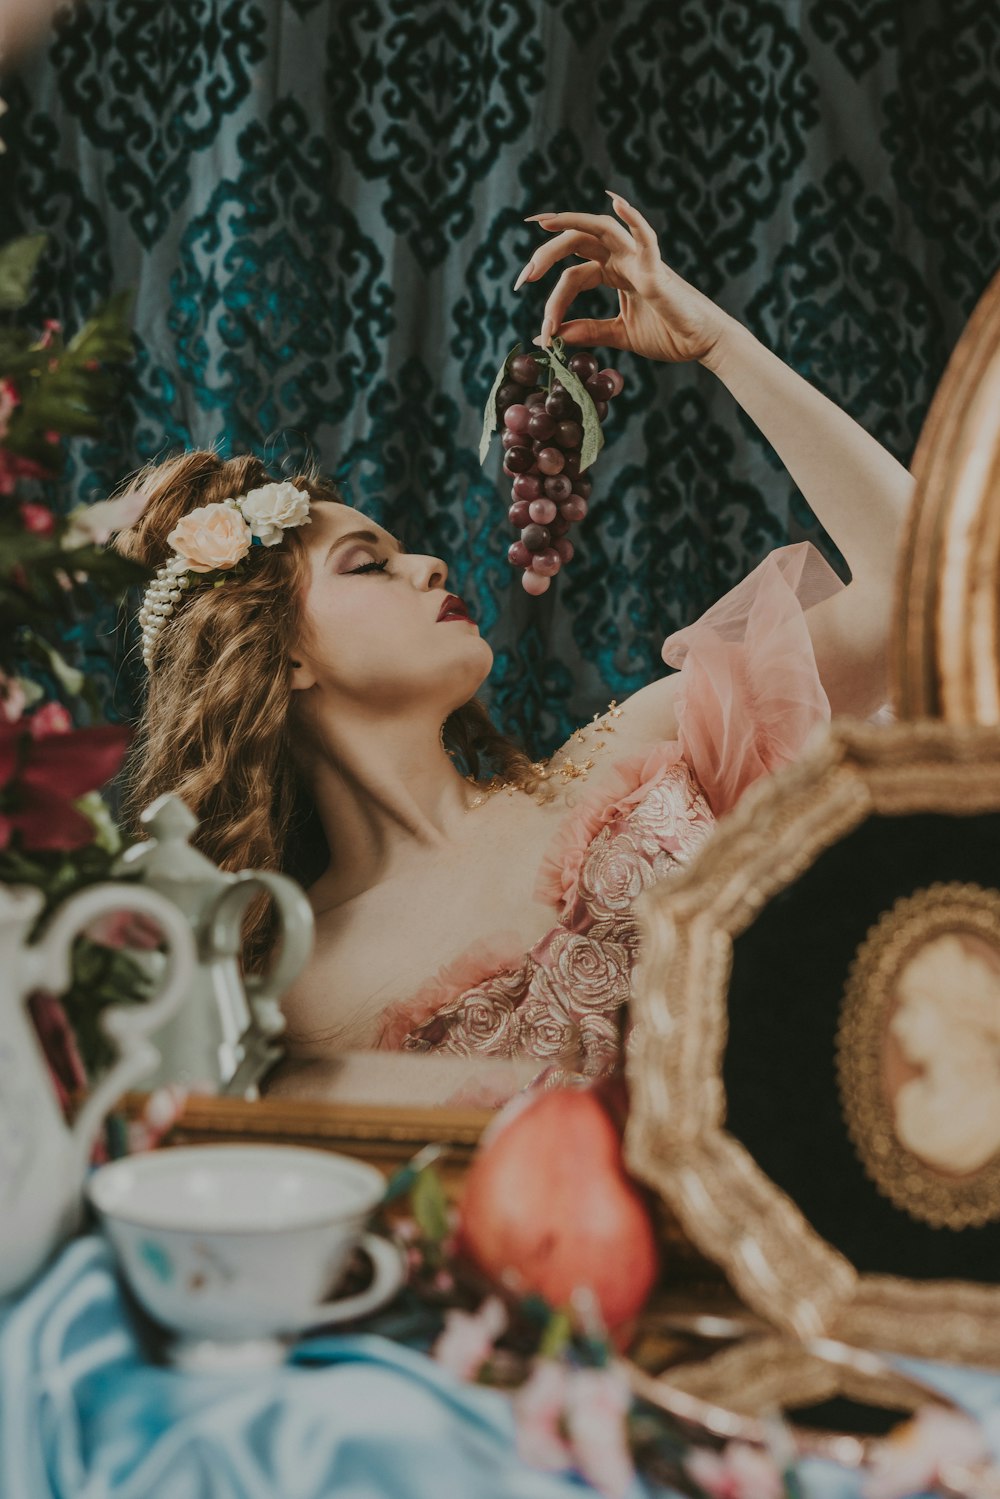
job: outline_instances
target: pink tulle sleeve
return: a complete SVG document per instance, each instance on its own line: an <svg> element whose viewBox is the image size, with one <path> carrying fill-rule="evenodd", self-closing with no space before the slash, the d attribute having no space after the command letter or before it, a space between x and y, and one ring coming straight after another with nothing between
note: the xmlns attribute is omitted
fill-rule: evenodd
<svg viewBox="0 0 1000 1499"><path fill-rule="evenodd" d="M804 611L845 587L816 549L804 542L778 549L693 624L667 638L661 651L667 665L683 668L676 701L680 745L716 816L729 810L753 781L795 759L815 724L830 719L830 706L819 676Z"/></svg>

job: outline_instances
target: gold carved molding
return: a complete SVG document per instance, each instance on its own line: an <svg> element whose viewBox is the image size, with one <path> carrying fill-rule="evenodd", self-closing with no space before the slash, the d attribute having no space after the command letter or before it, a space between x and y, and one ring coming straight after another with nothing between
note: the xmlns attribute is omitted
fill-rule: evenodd
<svg viewBox="0 0 1000 1499"><path fill-rule="evenodd" d="M898 566L894 615L895 631L891 655L892 696L901 718L941 718L950 723L1000 724L1000 274L984 292L953 353L923 427L912 465L918 483Z"/></svg>
<svg viewBox="0 0 1000 1499"><path fill-rule="evenodd" d="M1000 1360L1000 1287L957 1281L919 1281L862 1274L809 1224L796 1204L773 1182L725 1126L726 1100L722 1071L728 1028L728 993L734 940L769 902L869 815L934 811L959 816L1000 810L1000 731L926 723L880 726L844 721L834 724L797 763L751 789L683 877L646 893L639 911L645 940L633 987L634 1027L627 1058L632 1104L625 1144L628 1168L663 1195L696 1247L721 1267L744 1302L775 1327L803 1339L830 1336L855 1345L975 1362Z"/></svg>

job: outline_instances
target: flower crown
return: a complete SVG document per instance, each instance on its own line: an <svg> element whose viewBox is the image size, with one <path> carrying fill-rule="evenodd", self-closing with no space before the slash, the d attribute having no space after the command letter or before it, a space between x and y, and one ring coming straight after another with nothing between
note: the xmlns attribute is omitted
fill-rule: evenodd
<svg viewBox="0 0 1000 1499"><path fill-rule="evenodd" d="M270 482L241 496L205 505L184 515L166 539L174 554L161 566L147 589L138 616L141 629L142 655L147 669L151 671L156 639L185 590L194 582L217 572L228 572L237 566L255 545L275 546L286 529L310 523L310 495L288 481Z"/></svg>

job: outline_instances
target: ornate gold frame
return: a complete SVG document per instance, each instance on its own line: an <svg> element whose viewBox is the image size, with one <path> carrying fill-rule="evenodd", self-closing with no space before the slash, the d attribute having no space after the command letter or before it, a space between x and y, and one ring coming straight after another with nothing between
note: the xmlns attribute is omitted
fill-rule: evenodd
<svg viewBox="0 0 1000 1499"><path fill-rule="evenodd" d="M938 935L967 931L985 939L1000 954L1000 892L961 882L935 883L896 902L871 929L856 955L847 982L837 1039L838 1086L848 1131L866 1173L883 1195L915 1218L932 1226L958 1230L995 1221L1000 1215L1000 1152L970 1177L946 1177L908 1150L885 1151L877 1147L894 1133L893 1111L881 1082L881 1043L896 981L910 959Z"/></svg>
<svg viewBox="0 0 1000 1499"><path fill-rule="evenodd" d="M953 1281L922 1282L863 1274L814 1230L794 1203L768 1178L745 1148L725 1128L726 1101L721 1069L728 1027L727 1002L733 940L776 894L794 882L818 856L869 815L935 810L960 815L1000 809L1000 733L990 728L923 723L883 726L838 722L798 763L752 789L719 827L690 872L644 896L640 915L645 941L632 992L635 1026L627 1060L632 1102L625 1144L628 1168L662 1194L696 1247L723 1268L741 1298L772 1324L800 1338L830 1336L855 1345L975 1362L1000 1360L1000 1287Z"/></svg>
<svg viewBox="0 0 1000 1499"><path fill-rule="evenodd" d="M891 657L893 696L901 718L932 717L955 723L1000 724L1000 284L999 274L984 292L953 353L923 427L912 465L918 484L897 572L894 640Z"/></svg>

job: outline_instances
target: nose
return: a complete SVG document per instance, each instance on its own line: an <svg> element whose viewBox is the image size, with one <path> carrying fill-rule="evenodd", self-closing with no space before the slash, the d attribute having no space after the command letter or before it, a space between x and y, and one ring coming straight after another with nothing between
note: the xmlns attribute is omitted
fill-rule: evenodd
<svg viewBox="0 0 1000 1499"><path fill-rule="evenodd" d="M435 588L443 587L448 575L448 566L441 558L423 554L411 554L411 561L414 565L414 571L418 585L423 589L429 591Z"/></svg>

